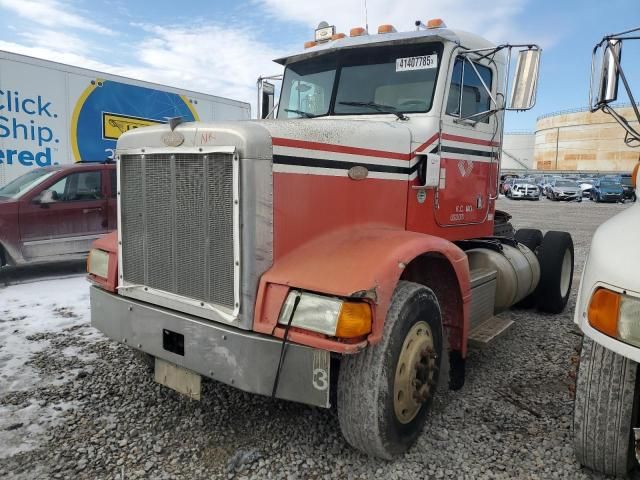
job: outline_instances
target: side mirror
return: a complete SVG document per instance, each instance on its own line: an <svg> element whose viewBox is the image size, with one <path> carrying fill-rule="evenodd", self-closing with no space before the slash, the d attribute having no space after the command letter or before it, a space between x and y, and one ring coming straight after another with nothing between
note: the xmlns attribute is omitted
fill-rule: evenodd
<svg viewBox="0 0 640 480"><path fill-rule="evenodd" d="M273 110L274 106L275 86L271 83L265 81L261 84L259 99L260 103L259 108L259 117L262 119L269 117Z"/></svg>
<svg viewBox="0 0 640 480"><path fill-rule="evenodd" d="M35 199L37 204L38 203L41 205L47 205L53 203L54 203L58 200L58 196L56 192L53 190L45 190L41 192L41 194Z"/></svg>
<svg viewBox="0 0 640 480"><path fill-rule="evenodd" d="M531 48L519 51L515 72L512 84L511 92L507 106L507 110L530 110L535 104L538 79L541 50L537 48Z"/></svg>
<svg viewBox="0 0 640 480"><path fill-rule="evenodd" d="M598 105L612 102L617 99L618 92L619 66L621 58L622 41L610 39L605 42L602 50L602 58L600 63L601 67L598 83L598 93L596 101Z"/></svg>

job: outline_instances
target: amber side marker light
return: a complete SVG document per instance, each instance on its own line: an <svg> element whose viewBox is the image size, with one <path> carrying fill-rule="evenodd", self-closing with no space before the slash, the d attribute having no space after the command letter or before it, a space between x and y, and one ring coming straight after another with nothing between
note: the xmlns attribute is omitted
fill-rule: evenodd
<svg viewBox="0 0 640 480"><path fill-rule="evenodd" d="M343 338L351 338L360 337L371 332L372 320L372 314L370 304L363 302L349 302L345 301L342 305L337 324L335 336Z"/></svg>
<svg viewBox="0 0 640 480"><path fill-rule="evenodd" d="M638 175L640 167L640 163L637 163L632 172L631 177L631 183L634 188L637 188Z"/></svg>
<svg viewBox="0 0 640 480"><path fill-rule="evenodd" d="M611 337L617 337L618 329L618 318L621 296L620 294L604 288L599 288L593 295L590 302L588 310L588 319L591 326L597 330Z"/></svg>

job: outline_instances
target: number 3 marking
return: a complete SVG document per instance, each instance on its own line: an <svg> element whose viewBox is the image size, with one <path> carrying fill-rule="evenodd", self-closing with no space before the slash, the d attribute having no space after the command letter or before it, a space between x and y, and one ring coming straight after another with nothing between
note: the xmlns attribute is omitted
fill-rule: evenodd
<svg viewBox="0 0 640 480"><path fill-rule="evenodd" d="M328 384L328 375L326 369L317 368L313 370L313 386L318 390L323 391L327 389L329 385Z"/></svg>

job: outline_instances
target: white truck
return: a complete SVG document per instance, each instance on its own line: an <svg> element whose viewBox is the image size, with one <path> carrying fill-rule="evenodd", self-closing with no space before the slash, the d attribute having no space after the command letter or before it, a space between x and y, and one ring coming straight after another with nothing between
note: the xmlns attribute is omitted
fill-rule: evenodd
<svg viewBox="0 0 640 480"><path fill-rule="evenodd" d="M116 142L121 134L132 129L166 122L168 118L179 116L188 121L241 120L250 119L250 104L243 102L131 79L7 52L0 50L0 187L33 168L82 161L103 161L113 158Z"/></svg>
<svg viewBox="0 0 640 480"><path fill-rule="evenodd" d="M576 455L580 463L596 471L615 476L625 476L634 466L634 451L633 432L638 437L638 401L640 390L638 363L640 359L640 251L638 244L640 233L640 204L636 204L601 225L595 233L584 269L578 296L574 319L584 334L577 377L574 411L574 446ZM630 146L640 146L640 131L616 112L612 104L617 98L618 83L621 79L639 122L640 113L620 63L623 40L640 40L640 27L622 33L606 36L594 47L592 69L592 94L590 100L592 111L599 109L611 114L627 132L625 143ZM639 169L637 164L631 177L637 186ZM601 63L600 76L594 76L597 63Z"/></svg>

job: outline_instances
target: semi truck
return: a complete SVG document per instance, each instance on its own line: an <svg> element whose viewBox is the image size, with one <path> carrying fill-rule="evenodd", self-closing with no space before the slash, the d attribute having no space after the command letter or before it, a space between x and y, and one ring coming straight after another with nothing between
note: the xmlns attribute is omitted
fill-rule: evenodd
<svg viewBox="0 0 640 480"><path fill-rule="evenodd" d="M640 357L640 252L638 245L640 234L640 205L637 203L602 224L595 232L583 271L577 299L574 320L584 335L582 341L576 380L573 423L574 449L580 463L598 472L616 476L626 476L633 467L640 448L639 412L640 382L638 364ZM594 48L592 58L592 77L590 95L591 110L608 112L626 131L625 144L634 147L640 147L640 130L616 111L614 103L618 97L618 86L622 83L635 113L636 121L640 123L640 112L621 64L623 43L640 39L640 27L623 32L605 36ZM640 181L639 163L631 175L632 186L636 187Z"/></svg>
<svg viewBox="0 0 640 480"><path fill-rule="evenodd" d="M404 32L384 23L374 33L357 26L345 34L323 21L302 50L275 61L285 67L276 108L273 84L260 85L260 117L275 117L243 122L185 122L177 118L164 125L136 129L121 136L117 142L118 230L96 241L88 259L92 325L111 338L132 348L153 368L155 381L198 400L203 376L249 392L336 410L342 432L349 444L371 456L390 460L408 449L422 430L439 382L453 389L462 388L469 345L490 343L514 323L498 314L514 305L558 313L564 309L571 289L574 245L568 232L513 231L507 214L496 209L504 110L526 110L534 105L541 49L535 45L495 45L477 35L449 28L438 18Z"/></svg>
<svg viewBox="0 0 640 480"><path fill-rule="evenodd" d="M250 118L250 107L248 103L137 80L7 52L0 50L0 187L35 168L67 164L80 161L104 161L113 157L117 140L123 132L143 126L165 123L168 118L179 116L189 120L240 120Z"/></svg>

